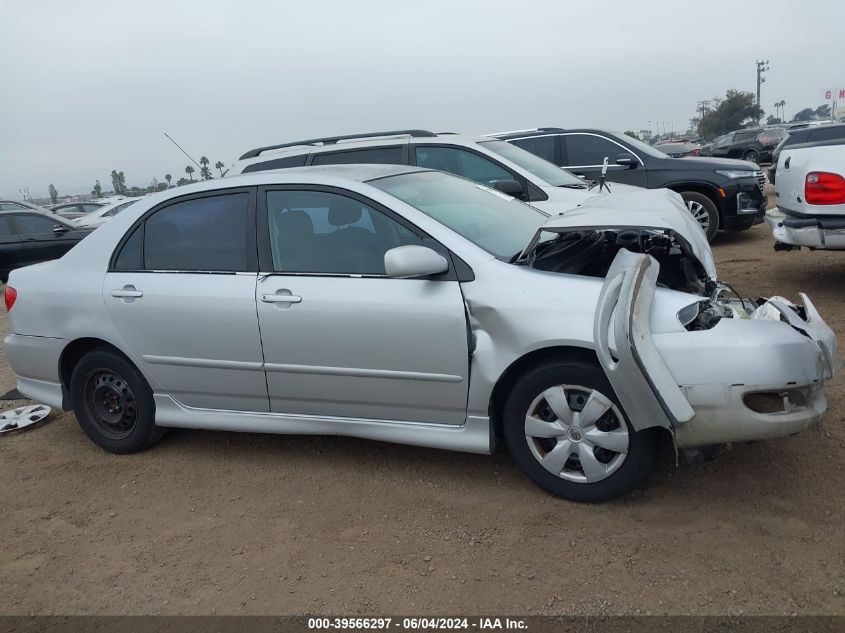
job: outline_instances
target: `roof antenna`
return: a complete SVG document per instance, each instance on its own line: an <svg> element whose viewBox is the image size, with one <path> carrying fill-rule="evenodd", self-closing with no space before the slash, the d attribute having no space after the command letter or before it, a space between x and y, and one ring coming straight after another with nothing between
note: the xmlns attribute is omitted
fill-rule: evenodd
<svg viewBox="0 0 845 633"><path fill-rule="evenodd" d="M587 188L591 191L594 187L598 186L600 194L604 188L609 193L612 191L606 181L606 175L608 167L608 157L604 156L603 163L601 173L599 178L597 181L593 181L591 185Z"/></svg>
<svg viewBox="0 0 845 633"><path fill-rule="evenodd" d="M200 164L195 160L171 137L167 133L162 130L162 132L166 138L172 142L184 154L201 170L203 169Z"/></svg>

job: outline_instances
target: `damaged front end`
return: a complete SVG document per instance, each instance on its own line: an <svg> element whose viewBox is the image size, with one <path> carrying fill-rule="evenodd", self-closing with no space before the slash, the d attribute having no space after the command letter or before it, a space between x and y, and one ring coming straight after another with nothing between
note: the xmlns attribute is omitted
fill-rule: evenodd
<svg viewBox="0 0 845 633"><path fill-rule="evenodd" d="M604 279L594 322L594 340L598 357L635 430L659 425L673 432L678 448L694 447L783 436L796 433L815 423L827 408L822 385L841 369L836 338L806 295L801 294L801 306L780 297L750 299L739 296L729 285L717 280L709 248L705 251L689 239L698 237L673 227L597 226L565 226L565 219L555 219L543 226L517 260L524 265L546 271ZM675 331L651 330L651 323L665 322L652 313L654 297L660 287L699 297L677 311Z"/></svg>

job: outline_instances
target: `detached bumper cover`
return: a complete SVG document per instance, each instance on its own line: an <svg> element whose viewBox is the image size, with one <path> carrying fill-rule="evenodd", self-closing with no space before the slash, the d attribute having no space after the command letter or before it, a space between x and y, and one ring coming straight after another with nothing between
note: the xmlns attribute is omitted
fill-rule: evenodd
<svg viewBox="0 0 845 633"><path fill-rule="evenodd" d="M682 448L722 443L766 439L795 434L815 424L827 410L823 384L838 373L843 365L838 357L836 336L806 296L801 294L806 318L802 318L793 307L775 300L770 301L755 319L725 319L711 330L690 333L694 338L685 338L681 335L666 335L659 341L661 352L667 356L669 366L696 413L693 419L675 429L676 443Z"/></svg>
<svg viewBox="0 0 845 633"><path fill-rule="evenodd" d="M789 214L778 208L774 208L768 211L765 218L772 232L775 242L796 246L804 246L815 249L845 250L845 216L797 216Z"/></svg>

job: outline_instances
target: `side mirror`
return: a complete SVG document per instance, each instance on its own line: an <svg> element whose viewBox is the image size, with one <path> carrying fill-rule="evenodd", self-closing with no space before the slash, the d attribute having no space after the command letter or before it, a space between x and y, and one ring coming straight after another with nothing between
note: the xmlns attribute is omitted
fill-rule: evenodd
<svg viewBox="0 0 845 633"><path fill-rule="evenodd" d="M502 180L499 180L494 183L494 189L501 192L516 198L521 198L524 194L524 190L521 183L519 181L511 179L506 179Z"/></svg>
<svg viewBox="0 0 845 633"><path fill-rule="evenodd" d="M63 225L59 224L57 224L53 227L52 231L57 234L61 234L67 232L68 228Z"/></svg>
<svg viewBox="0 0 845 633"><path fill-rule="evenodd" d="M390 278L407 278L424 277L448 272L449 264L446 258L428 247L413 245L407 245L394 248L387 251L384 256L385 271Z"/></svg>
<svg viewBox="0 0 845 633"><path fill-rule="evenodd" d="M625 166L629 168L635 168L639 163L637 158L631 154L627 153L622 153L617 155L615 162L616 164L621 166Z"/></svg>

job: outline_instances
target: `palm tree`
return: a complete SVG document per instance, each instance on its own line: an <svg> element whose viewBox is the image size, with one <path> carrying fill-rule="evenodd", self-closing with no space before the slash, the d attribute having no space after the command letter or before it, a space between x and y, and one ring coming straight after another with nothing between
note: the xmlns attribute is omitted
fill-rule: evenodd
<svg viewBox="0 0 845 633"><path fill-rule="evenodd" d="M167 182L168 186L169 189L171 185L172 175L168 173L164 177Z"/></svg>
<svg viewBox="0 0 845 633"><path fill-rule="evenodd" d="M194 167L190 165L188 165L185 169L186 174L188 174L190 181L193 182L193 177L192 175L195 171Z"/></svg>
<svg viewBox="0 0 845 633"><path fill-rule="evenodd" d="M201 175L204 180L207 180L211 178L211 175L208 166L210 162L206 156L202 156L199 160L201 167Z"/></svg>
<svg viewBox="0 0 845 633"><path fill-rule="evenodd" d="M224 169L224 163L221 161L217 161L214 166L216 168L219 170L221 178L224 176L223 167Z"/></svg>

